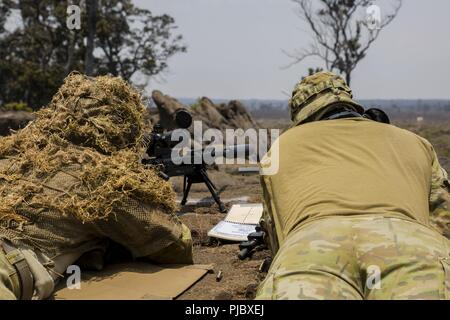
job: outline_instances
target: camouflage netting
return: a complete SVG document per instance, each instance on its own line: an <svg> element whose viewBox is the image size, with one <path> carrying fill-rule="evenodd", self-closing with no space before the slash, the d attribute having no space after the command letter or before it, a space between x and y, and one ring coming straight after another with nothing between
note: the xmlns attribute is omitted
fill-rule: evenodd
<svg viewBox="0 0 450 320"><path fill-rule="evenodd" d="M83 223L106 218L119 206L126 204L130 200L136 200L143 205L148 205L162 209L168 213L173 213L176 208L174 192L169 184L158 177L153 169L144 168L139 163L139 157L143 150L141 139L145 131L149 130L144 121L145 108L138 93L132 89L121 79L108 76L90 78L73 72L66 80L49 105L36 113L36 119L25 128L8 137L0 138L0 160L8 164L0 167L0 223L9 225L13 224L22 226L27 220L22 208L33 208L33 212L53 211L65 216L71 215L80 219ZM74 183L68 188L46 183L61 172L73 177ZM43 190L54 190L57 196L51 193ZM71 170L74 166L79 169Z"/></svg>

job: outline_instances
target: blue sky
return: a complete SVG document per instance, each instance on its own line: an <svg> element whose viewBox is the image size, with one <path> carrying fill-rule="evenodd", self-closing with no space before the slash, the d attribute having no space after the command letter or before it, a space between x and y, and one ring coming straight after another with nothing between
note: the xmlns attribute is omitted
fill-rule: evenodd
<svg viewBox="0 0 450 320"><path fill-rule="evenodd" d="M280 68L291 61L281 50L289 51L307 46L310 41L307 27L294 12L295 5L289 0L134 0L136 5L152 10L155 14L168 13L174 17L188 47L188 53L177 55L170 60L170 70L164 77L164 81L151 81L148 90L159 89L173 96L194 98L204 96L229 99L236 98L284 99L296 83L310 66L322 66L319 60L309 60L288 69ZM386 28L353 73L352 86L356 98L361 99L431 98L450 99L450 0L404 0L398 18ZM381 10L386 5L380 1Z"/></svg>

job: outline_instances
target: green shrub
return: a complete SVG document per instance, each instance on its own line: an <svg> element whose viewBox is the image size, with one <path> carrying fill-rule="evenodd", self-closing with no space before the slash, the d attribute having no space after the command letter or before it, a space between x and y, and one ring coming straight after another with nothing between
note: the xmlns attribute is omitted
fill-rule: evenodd
<svg viewBox="0 0 450 320"><path fill-rule="evenodd" d="M22 102L9 102L0 107L1 110L4 111L20 111L33 112L32 108L29 107L26 103Z"/></svg>

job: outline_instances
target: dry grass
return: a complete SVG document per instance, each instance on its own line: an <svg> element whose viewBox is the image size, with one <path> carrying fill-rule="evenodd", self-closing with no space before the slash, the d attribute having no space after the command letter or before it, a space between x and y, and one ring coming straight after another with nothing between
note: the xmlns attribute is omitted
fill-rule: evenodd
<svg viewBox="0 0 450 320"><path fill-rule="evenodd" d="M436 121L432 122L428 122L419 124L412 122L400 122L396 124L401 127L409 130L423 137L429 141L433 146L439 158L441 165L450 173L450 123L445 121Z"/></svg>

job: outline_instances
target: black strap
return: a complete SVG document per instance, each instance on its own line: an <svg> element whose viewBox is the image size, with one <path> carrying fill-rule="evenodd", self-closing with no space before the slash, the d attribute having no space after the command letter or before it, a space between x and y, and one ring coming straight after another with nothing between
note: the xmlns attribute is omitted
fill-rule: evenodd
<svg viewBox="0 0 450 320"><path fill-rule="evenodd" d="M34 283L32 274L28 265L22 253L18 249L4 241L0 241L0 244L5 252L7 256L8 261L16 268L20 281L21 289L21 293L20 300L31 300L34 292Z"/></svg>
<svg viewBox="0 0 450 320"><path fill-rule="evenodd" d="M444 185L446 187L448 192L450 192L450 182L448 180L444 180L443 186Z"/></svg>
<svg viewBox="0 0 450 320"><path fill-rule="evenodd" d="M350 118L361 117L361 115L355 111L349 110L345 110L335 113L334 113L321 119L322 120L333 120L345 118Z"/></svg>

